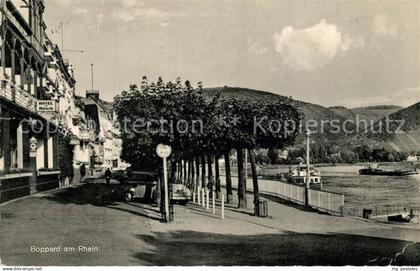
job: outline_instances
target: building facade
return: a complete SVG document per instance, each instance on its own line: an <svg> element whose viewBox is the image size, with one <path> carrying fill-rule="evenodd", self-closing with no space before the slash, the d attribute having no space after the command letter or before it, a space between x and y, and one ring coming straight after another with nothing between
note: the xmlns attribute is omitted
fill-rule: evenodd
<svg viewBox="0 0 420 271"><path fill-rule="evenodd" d="M31 152L36 152L36 163L33 167L37 169L44 168L58 168L57 148L58 144L58 124L57 99L50 90L47 81L47 72L49 63L44 56L45 34L46 27L42 19L44 8L43 1L30 1L31 5L26 5L24 1L12 0L3 0L1 18L1 60L0 75L1 85L0 94L1 102L2 140L0 170L6 170L14 168L30 168ZM48 104L55 110L38 111L38 100L49 100ZM36 147L30 148L29 139L36 140Z"/></svg>
<svg viewBox="0 0 420 271"><path fill-rule="evenodd" d="M97 174L103 173L106 169L110 169L114 171L120 170L124 170L130 165L121 160L122 142L119 136L120 134L118 127L115 127L116 119L112 103L110 103L100 99L100 92L97 90L88 90L86 93L86 97L82 99L86 116L92 125L94 133L95 142L94 149L94 159L91 164Z"/></svg>
<svg viewBox="0 0 420 271"><path fill-rule="evenodd" d="M88 91L85 97L76 96L76 81L74 77L74 70L71 63L63 57L59 47L46 34L47 27L43 20L45 6L43 0L0 0L0 121L0 202L37 192L71 184L79 180L80 166L84 164L91 177L100 177L107 168L116 170L123 169L128 165L120 160L121 148L121 141L118 137L118 131L114 126L114 116L112 104L99 99L99 91Z"/></svg>
<svg viewBox="0 0 420 271"><path fill-rule="evenodd" d="M62 55L58 46L51 41L45 31L47 27L43 20L44 7L44 0L1 0L0 13L0 154L0 202L39 191L46 190L71 183L75 171L72 166L79 166L83 163L89 165L94 147L94 135L89 126L83 110L83 106L75 94L75 86L74 71L72 66ZM71 157L72 161L67 161Z"/></svg>

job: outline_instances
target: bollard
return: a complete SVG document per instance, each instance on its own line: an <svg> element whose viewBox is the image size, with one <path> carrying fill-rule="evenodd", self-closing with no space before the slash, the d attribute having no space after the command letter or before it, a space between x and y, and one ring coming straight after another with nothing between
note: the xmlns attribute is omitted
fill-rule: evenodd
<svg viewBox="0 0 420 271"><path fill-rule="evenodd" d="M221 199L221 218L224 219L224 194L222 194Z"/></svg>
<svg viewBox="0 0 420 271"><path fill-rule="evenodd" d="M213 190L212 195L212 213L215 214L215 193Z"/></svg>
<svg viewBox="0 0 420 271"><path fill-rule="evenodd" d="M206 208L208 211L209 207L209 192L207 189L206 194Z"/></svg>

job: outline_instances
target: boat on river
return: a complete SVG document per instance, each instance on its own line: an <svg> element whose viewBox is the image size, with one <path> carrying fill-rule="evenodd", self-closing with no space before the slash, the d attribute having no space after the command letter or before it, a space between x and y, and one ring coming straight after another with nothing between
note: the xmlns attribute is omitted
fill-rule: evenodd
<svg viewBox="0 0 420 271"><path fill-rule="evenodd" d="M411 169L399 170L401 169L395 170L386 170L379 168L377 164L369 164L367 167L359 170L359 174L362 175L371 175L390 176L404 176L415 175L419 174L418 170L416 169Z"/></svg>
<svg viewBox="0 0 420 271"><path fill-rule="evenodd" d="M407 211L398 214L390 215L388 217L388 221L393 222L402 222L407 223L411 221L413 219L414 215L412 211L410 212L405 212Z"/></svg>
<svg viewBox="0 0 420 271"><path fill-rule="evenodd" d="M305 186L307 178L307 167L308 166L300 164L302 165L294 165L289 168L289 172L287 176L287 182L302 186ZM314 189L319 189L322 187L321 178L321 174L319 169L313 166L309 166L309 174L310 172L309 181L310 187Z"/></svg>

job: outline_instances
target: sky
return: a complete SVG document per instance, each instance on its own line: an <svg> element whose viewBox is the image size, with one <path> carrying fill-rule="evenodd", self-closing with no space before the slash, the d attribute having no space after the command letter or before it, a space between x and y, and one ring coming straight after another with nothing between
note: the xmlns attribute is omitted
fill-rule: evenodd
<svg viewBox="0 0 420 271"><path fill-rule="evenodd" d="M81 50L85 53L63 51L64 56L75 66L78 93L82 94L91 87L91 63L94 63L94 88L100 90L102 99L110 100L133 83L140 83L144 74L153 82L161 75L165 81L175 81L178 76L193 83L202 81L205 87L235 86L259 89L326 106L338 106L354 107L384 104L407 106L420 101L420 0L374 0L252 0L45 0L46 9L44 19L48 28L46 34L64 50ZM64 27L64 44L61 45L61 22Z"/></svg>

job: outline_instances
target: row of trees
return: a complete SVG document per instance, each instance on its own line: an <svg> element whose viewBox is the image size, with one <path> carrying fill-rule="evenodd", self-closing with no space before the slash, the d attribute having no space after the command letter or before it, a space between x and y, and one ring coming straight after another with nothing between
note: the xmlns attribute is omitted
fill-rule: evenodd
<svg viewBox="0 0 420 271"><path fill-rule="evenodd" d="M226 98L219 94L207 99L202 93L202 86L200 82L197 88L193 88L188 80L183 85L179 78L174 82L164 83L161 77L157 82L150 83L144 76L140 86L132 84L128 90L115 97L114 105L122 133L123 147L122 158L132 164L133 168L147 169L155 169L160 167L160 160L155 153L156 146L161 143L170 145L174 153L170 156L171 170L170 176L172 180L177 176L184 176L196 190L200 187L206 188L208 183L213 183L217 196L220 192L220 183L218 162L220 157L224 157L226 168L226 189L228 202L232 202L232 190L230 168L230 154L233 149L237 151L238 174L238 207L243 208L247 206L245 173L244 168L244 152L248 150L250 159L253 183L255 214L258 215L259 195L255 156L255 150L261 148L270 148L281 149L293 143L298 131L291 126L299 126L301 119L301 114L287 99L283 98L268 100L247 100L236 98ZM212 169L215 162L216 179Z"/></svg>
<svg viewBox="0 0 420 271"><path fill-rule="evenodd" d="M347 163L351 164L361 162L394 162L405 161L408 155L407 153L386 149L382 147L372 147L366 144L351 146L353 145L345 146L341 146L315 143L311 145L311 160L315 163ZM289 151L288 160L289 163L296 163L297 160L306 156L306 152L304 147L299 147Z"/></svg>

